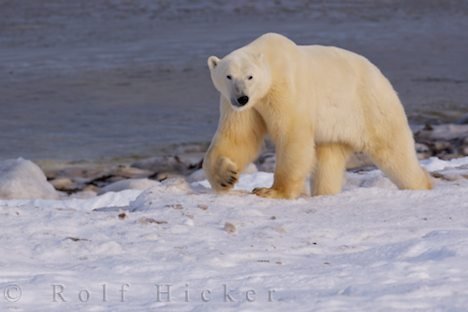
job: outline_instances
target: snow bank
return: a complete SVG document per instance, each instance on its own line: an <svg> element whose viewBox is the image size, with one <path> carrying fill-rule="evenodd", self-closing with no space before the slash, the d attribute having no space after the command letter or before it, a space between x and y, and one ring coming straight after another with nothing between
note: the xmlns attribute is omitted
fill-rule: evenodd
<svg viewBox="0 0 468 312"><path fill-rule="evenodd" d="M468 182L465 177L452 181L437 179L433 191L398 191L378 170L360 173L348 173L345 191L335 196L305 197L294 200L275 200L259 198L249 193L252 187L268 185L272 180L272 174L259 172L242 176L236 190L226 195L214 195L206 186L206 181L189 183L181 179L167 180L144 191L128 190L117 193L110 192L89 200L35 201L0 201L2 224L0 232L0 294L7 294L0 301L0 310L43 310L122 311L130 309L137 311L157 310L170 311L279 311L344 310L348 311L385 310L453 311L464 310L468 304ZM447 162L431 159L424 165L441 173L457 171L460 177L468 176L468 158Z"/></svg>
<svg viewBox="0 0 468 312"><path fill-rule="evenodd" d="M0 199L54 199L58 198L58 194L50 183L48 183L46 177L40 168L31 161L20 158L0 162Z"/></svg>

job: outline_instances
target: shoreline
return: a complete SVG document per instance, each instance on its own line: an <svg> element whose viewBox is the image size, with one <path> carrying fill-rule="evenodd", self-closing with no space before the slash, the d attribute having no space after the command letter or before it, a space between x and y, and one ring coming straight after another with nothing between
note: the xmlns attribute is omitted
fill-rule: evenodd
<svg viewBox="0 0 468 312"><path fill-rule="evenodd" d="M190 180L199 180L203 178L203 174L200 170L202 166L202 160L209 143L197 143L172 144L152 155L147 157L143 156L116 157L107 159L72 161L48 160L36 160L35 162L44 172L48 180L58 191L68 194L85 193L89 195L101 193L111 185L123 181L134 184L134 180L145 180L163 181L174 176ZM468 122L460 120L458 124L431 124L412 126L413 133L416 143L415 147L419 160L427 159L431 157L437 157L444 160L468 156ZM255 167L250 169L268 172L273 172L275 164L274 146L267 140L260 155L254 163ZM376 168L365 155L355 154L349 161L346 169L357 172Z"/></svg>

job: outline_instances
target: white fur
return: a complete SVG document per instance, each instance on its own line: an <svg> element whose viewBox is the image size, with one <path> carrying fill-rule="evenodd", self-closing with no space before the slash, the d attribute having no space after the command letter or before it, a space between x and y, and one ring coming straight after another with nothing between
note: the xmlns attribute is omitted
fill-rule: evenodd
<svg viewBox="0 0 468 312"><path fill-rule="evenodd" d="M414 150L414 143L404 110L395 91L379 69L362 56L339 48L314 45L301 47L282 35L270 33L262 36L251 43L231 53L222 59L210 56L208 63L214 85L221 94L221 114L218 128L204 161L204 169L213 188L219 191L230 189L237 180L239 172L257 157L264 136L268 134L275 144L277 162L273 187L253 190L257 195L276 198L295 198L303 192L304 180L314 171L313 193L317 195L334 194L340 191L347 158L353 152L366 152L399 188L406 189L430 189L432 184L428 175L419 165ZM247 95L250 99L246 106L236 107L233 102L240 95Z"/></svg>

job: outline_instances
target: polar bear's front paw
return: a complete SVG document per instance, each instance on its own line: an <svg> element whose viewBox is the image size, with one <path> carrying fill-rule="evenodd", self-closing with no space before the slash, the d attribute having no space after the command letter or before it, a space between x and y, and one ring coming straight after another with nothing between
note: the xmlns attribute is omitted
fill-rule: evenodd
<svg viewBox="0 0 468 312"><path fill-rule="evenodd" d="M262 188L257 188L253 189L252 193L258 196L266 198L273 198L277 199L284 198L290 198L283 193L275 189L271 188L266 188L260 187Z"/></svg>
<svg viewBox="0 0 468 312"><path fill-rule="evenodd" d="M239 180L239 171L236 164L227 157L221 157L216 164L215 173L216 171L215 178L216 188L219 190L228 190L234 187L235 183Z"/></svg>

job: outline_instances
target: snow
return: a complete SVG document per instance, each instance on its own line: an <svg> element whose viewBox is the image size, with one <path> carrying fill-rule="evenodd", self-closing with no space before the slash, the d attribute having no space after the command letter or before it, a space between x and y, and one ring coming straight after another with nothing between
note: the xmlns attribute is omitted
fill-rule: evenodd
<svg viewBox="0 0 468 312"><path fill-rule="evenodd" d="M169 179L146 190L128 190L107 193L88 199L67 198L60 200L0 200L1 227L0 234L0 310L31 311L72 310L89 311L286 311L395 311L462 311L468 304L468 158L445 161L433 158L422 163L425 167L442 175L449 172L451 180L437 179L433 191L398 191L378 170L358 173L348 173L344 191L336 196L304 197L294 200L276 200L262 199L248 193L255 186L268 186L272 180L271 173L255 172L243 175L236 190L224 195L214 195L206 186L206 181L189 183L182 179Z"/></svg>
<svg viewBox="0 0 468 312"><path fill-rule="evenodd" d="M58 198L58 194L50 183L48 183L46 177L39 167L31 161L20 158L16 159L11 159L0 162L0 198L17 199L31 199L35 198L48 199L53 199Z"/></svg>

